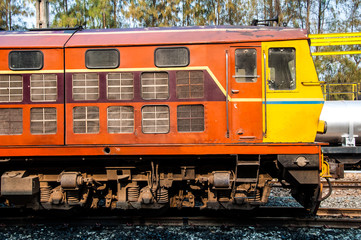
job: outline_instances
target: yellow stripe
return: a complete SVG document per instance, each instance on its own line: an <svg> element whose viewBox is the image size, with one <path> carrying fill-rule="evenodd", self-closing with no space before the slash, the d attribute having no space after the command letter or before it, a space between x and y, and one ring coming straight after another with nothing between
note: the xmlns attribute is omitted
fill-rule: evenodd
<svg viewBox="0 0 361 240"><path fill-rule="evenodd" d="M349 38L334 38L318 39L311 39L311 45L313 45L313 43L318 43L335 42L339 42L356 41L360 41L361 39L361 37L353 37Z"/></svg>
<svg viewBox="0 0 361 240"><path fill-rule="evenodd" d="M337 52L316 52L312 53L313 56L317 56L330 55L337 55L352 54L361 54L361 51L341 51Z"/></svg>
<svg viewBox="0 0 361 240"><path fill-rule="evenodd" d="M322 98L267 98L267 101L324 101L324 99Z"/></svg>
<svg viewBox="0 0 361 240"><path fill-rule="evenodd" d="M361 32L353 32L351 33L337 33L321 34L311 34L310 33L309 38L313 39L315 38L319 38L336 37L334 38L341 37L352 37L361 36Z"/></svg>
<svg viewBox="0 0 361 240"><path fill-rule="evenodd" d="M324 101L324 99L322 98L267 98L267 102L277 102L281 101L284 102L291 101L295 102L295 101L299 102L308 101ZM234 102L262 102L263 99L261 98L233 98L229 101Z"/></svg>
<svg viewBox="0 0 361 240"><path fill-rule="evenodd" d="M315 46L313 47L320 46L331 46L348 45L357 45L361 44L361 41L357 40L359 41L346 41L328 42L312 43L311 42L311 46Z"/></svg>
<svg viewBox="0 0 361 240"><path fill-rule="evenodd" d="M231 98L231 100L229 101L234 102L262 102L262 98Z"/></svg>

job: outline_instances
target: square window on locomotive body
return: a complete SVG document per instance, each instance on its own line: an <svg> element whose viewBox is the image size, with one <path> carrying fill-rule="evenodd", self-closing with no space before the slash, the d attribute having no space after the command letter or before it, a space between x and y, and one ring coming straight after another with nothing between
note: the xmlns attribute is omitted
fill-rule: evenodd
<svg viewBox="0 0 361 240"><path fill-rule="evenodd" d="M204 130L204 106L202 105L179 105L177 108L177 128L179 132L203 132Z"/></svg>
<svg viewBox="0 0 361 240"><path fill-rule="evenodd" d="M176 73L176 88L177 98L180 99L203 98L204 96L204 76L203 71L179 71L177 72Z"/></svg>
<svg viewBox="0 0 361 240"><path fill-rule="evenodd" d="M90 106L82 107L78 106L80 107L74 107L73 110L73 132L77 134L89 134L99 133L99 127L100 129L99 120L99 108L95 106Z"/></svg>
<svg viewBox="0 0 361 240"><path fill-rule="evenodd" d="M257 80L257 53L256 49L236 49L235 54L235 76L236 82L240 83L245 82L256 82Z"/></svg>
<svg viewBox="0 0 361 240"><path fill-rule="evenodd" d="M21 135L23 132L23 110L20 108L2 108L4 109L0 109L0 135Z"/></svg>
<svg viewBox="0 0 361 240"><path fill-rule="evenodd" d="M143 133L151 133L155 134L164 133L168 133L170 129L170 115L169 108L168 106L160 105L151 105L147 106L142 107L142 129Z"/></svg>
<svg viewBox="0 0 361 240"><path fill-rule="evenodd" d="M73 74L72 78L73 92L73 100L77 101L86 100L98 100L99 96L99 75L96 73L87 73L85 74Z"/></svg>
<svg viewBox="0 0 361 240"><path fill-rule="evenodd" d="M56 134L57 130L57 113L56 108L55 108L49 107L51 108L31 108L30 115L30 128L31 134L37 135L52 134Z"/></svg>
<svg viewBox="0 0 361 240"><path fill-rule="evenodd" d="M141 90L142 98L146 100L161 99L168 99L169 95L169 88L168 73L164 72L147 72L141 74Z"/></svg>
<svg viewBox="0 0 361 240"><path fill-rule="evenodd" d="M269 57L268 66L270 70L269 73L269 90L292 90L296 89L296 65L295 61L296 59L295 52L295 48L269 48Z"/></svg>
<svg viewBox="0 0 361 240"><path fill-rule="evenodd" d="M23 79L22 75L0 75L0 102L21 102L23 99Z"/></svg>
<svg viewBox="0 0 361 240"><path fill-rule="evenodd" d="M91 50L87 50L85 54L85 63L87 68L94 69L100 69L105 68L103 69L110 68L117 68L119 65L120 59L120 55L118 50L116 49L95 49Z"/></svg>
<svg viewBox="0 0 361 240"><path fill-rule="evenodd" d="M108 133L130 133L134 132L134 107L130 106L108 106L107 111Z"/></svg>
<svg viewBox="0 0 361 240"><path fill-rule="evenodd" d="M9 54L9 68L12 70L39 70L43 68L43 53L40 51L11 51Z"/></svg>
<svg viewBox="0 0 361 240"><path fill-rule="evenodd" d="M157 48L155 51L155 65L158 67L184 67L189 65L190 59L189 49L185 47L174 47L170 48Z"/></svg>

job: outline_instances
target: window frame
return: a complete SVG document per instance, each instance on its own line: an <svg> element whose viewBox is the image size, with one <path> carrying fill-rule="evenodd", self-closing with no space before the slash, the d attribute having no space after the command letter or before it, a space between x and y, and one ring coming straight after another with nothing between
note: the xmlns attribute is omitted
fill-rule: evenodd
<svg viewBox="0 0 361 240"><path fill-rule="evenodd" d="M120 51L118 49L114 48L109 48L111 49L87 49L84 55L85 59L85 67L88 69L115 69L119 67L120 65ZM117 51L117 57L118 63L117 61L117 66L113 67L106 67L102 66L98 67L90 67L88 66L89 62L87 55L88 52L93 51L108 51L111 50L115 50L116 53Z"/></svg>
<svg viewBox="0 0 361 240"><path fill-rule="evenodd" d="M267 77L268 81L272 80L271 79L270 56L270 49L293 49L294 51L295 78L294 80L295 84L294 83L294 88L284 89L274 89L270 88L270 82L268 82L266 84L268 93L269 92L281 92L285 93L290 92L297 92L299 91L299 87L297 79L297 48L294 46L271 46L267 48ZM292 73L290 71L290 73L292 77Z"/></svg>
<svg viewBox="0 0 361 240"><path fill-rule="evenodd" d="M257 54L257 49L254 47L237 47L234 51L234 74L233 78L235 79L236 83L242 83L240 84L247 83L257 83L259 77L261 77L257 74L258 72ZM246 73L244 76L240 75L237 75L237 58L237 51L239 51L240 50L254 50L256 55L255 61L255 65L256 75L251 75L247 76ZM248 78L255 79L255 81L247 81ZM238 80L243 77L246 81L242 81Z"/></svg>
<svg viewBox="0 0 361 240"><path fill-rule="evenodd" d="M178 67L187 67L190 63L190 49L189 51L188 47L183 46L181 47L159 47L154 50L154 65L159 68ZM160 65L162 66L157 65L156 56L157 56L157 52L158 50L167 49L179 49L182 48L186 49L186 50L188 54L187 60L187 64L183 65Z"/></svg>
<svg viewBox="0 0 361 240"><path fill-rule="evenodd" d="M8 57L8 65L9 69L15 71L32 70L41 70L44 66L44 53L40 50L13 50L9 52ZM41 55L41 66L38 68L12 68L11 65L11 54L16 52L39 52Z"/></svg>

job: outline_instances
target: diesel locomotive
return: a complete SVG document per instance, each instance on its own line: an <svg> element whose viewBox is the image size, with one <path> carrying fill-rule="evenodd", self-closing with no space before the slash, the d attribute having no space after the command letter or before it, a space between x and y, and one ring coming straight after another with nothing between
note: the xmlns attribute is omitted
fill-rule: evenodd
<svg viewBox="0 0 361 240"><path fill-rule="evenodd" d="M1 201L9 206L37 209L70 209L75 207L121 209L199 208L204 209L252 209L268 202L272 179L278 179L285 187L290 188L295 199L311 212L317 210L321 193L320 174L323 163L320 143L315 142L316 132L324 132L324 122L319 120L324 101L310 51L309 40L305 31L291 28L218 26L210 27L83 30L79 28L41 31L0 31L0 151Z"/></svg>

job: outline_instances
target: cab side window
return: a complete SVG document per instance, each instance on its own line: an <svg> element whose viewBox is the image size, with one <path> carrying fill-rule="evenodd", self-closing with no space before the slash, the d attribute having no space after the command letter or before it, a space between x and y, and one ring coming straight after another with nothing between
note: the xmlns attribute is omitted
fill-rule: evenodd
<svg viewBox="0 0 361 240"><path fill-rule="evenodd" d="M296 52L294 48L269 48L269 58L268 65L270 70L269 83L269 90L294 90L296 87L296 62L295 64L296 56Z"/></svg>
<svg viewBox="0 0 361 240"><path fill-rule="evenodd" d="M256 49L236 49L235 54L235 76L236 82L240 83L247 82L256 82L257 80L257 63L256 65L257 59L257 53Z"/></svg>

